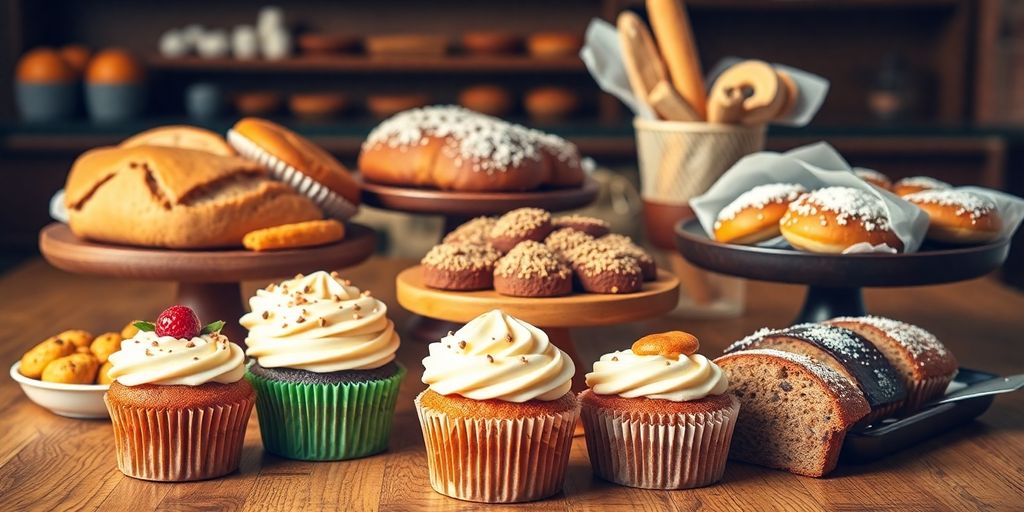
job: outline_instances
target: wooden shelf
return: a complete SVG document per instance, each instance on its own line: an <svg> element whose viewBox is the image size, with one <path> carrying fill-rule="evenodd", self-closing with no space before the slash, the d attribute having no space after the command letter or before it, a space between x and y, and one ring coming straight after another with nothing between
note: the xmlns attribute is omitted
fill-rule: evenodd
<svg viewBox="0 0 1024 512"><path fill-rule="evenodd" d="M405 73L413 72L432 73L454 72L459 73L573 73L585 71L584 63L576 56L562 58L540 59L524 55L492 56L458 55L458 54L442 56L410 57L371 57L364 55L300 56L279 60L204 59L196 57L166 58L159 56L152 56L147 59L148 68L158 71L237 73L321 72L346 73L373 73L382 72Z"/></svg>

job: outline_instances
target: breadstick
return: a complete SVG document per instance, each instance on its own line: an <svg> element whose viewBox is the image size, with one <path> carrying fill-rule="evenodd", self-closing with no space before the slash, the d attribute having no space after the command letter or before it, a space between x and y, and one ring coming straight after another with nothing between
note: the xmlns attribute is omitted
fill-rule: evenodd
<svg viewBox="0 0 1024 512"><path fill-rule="evenodd" d="M673 85L682 97L697 114L701 120L706 119L706 96L702 70L691 26L682 0L647 0L646 4L650 21L663 59L668 69Z"/></svg>

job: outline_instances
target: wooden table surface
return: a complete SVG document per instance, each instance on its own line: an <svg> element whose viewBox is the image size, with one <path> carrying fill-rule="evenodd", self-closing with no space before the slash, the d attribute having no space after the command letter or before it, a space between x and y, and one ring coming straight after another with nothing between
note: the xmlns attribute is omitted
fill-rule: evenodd
<svg viewBox="0 0 1024 512"><path fill-rule="evenodd" d="M460 502L434 493L429 484L422 440L412 401L424 387L419 380L425 345L404 338L398 357L410 371L402 389L389 452L355 461L310 463L284 460L263 452L255 413L250 421L240 471L224 478L203 482L172 484L151 483L124 477L116 468L111 427L108 421L68 419L53 415L27 400L12 379L0 377L0 510L147 510L151 509L282 510L605 510L620 507L624 510L1003 510L1024 508L1024 393L1001 396L981 420L869 465L842 466L827 479L806 478L740 463L729 463L722 483L707 488L674 492L639 490L616 486L592 477L583 438L575 440L563 493L542 502L507 507ZM157 282L117 281L65 274L37 259L0 276L0 362L8 366L33 344L65 328L83 328L98 332L115 329L133 318L154 318L173 297L172 285ZM868 291L866 300L872 312L915 322L935 332L954 351L963 366L1007 374L1024 370L1024 295L986 279L936 287ZM730 321L697 321L666 318L633 324L591 329L577 338L583 359L592 360L609 349L626 347L641 334L675 327L691 331L702 338L704 354L716 354L730 342L762 326L783 326L796 314L803 292L796 286L750 283L747 315ZM342 273L387 302L397 324L403 326L410 316L394 303L393 276L410 261L375 259Z"/></svg>

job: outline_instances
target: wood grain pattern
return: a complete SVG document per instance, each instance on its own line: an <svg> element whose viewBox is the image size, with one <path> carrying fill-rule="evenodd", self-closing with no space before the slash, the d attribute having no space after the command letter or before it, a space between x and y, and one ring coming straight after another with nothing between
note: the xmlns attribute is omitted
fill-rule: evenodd
<svg viewBox="0 0 1024 512"><path fill-rule="evenodd" d="M493 309L500 308L509 314L523 319L540 327L572 327L616 324L655 317L667 312L677 306L679 281L668 272L661 270L656 281L644 282L643 289L635 293L623 294L603 294L575 293L566 296L543 298L511 297L489 290L462 292L453 292L429 288L423 284L422 269L419 265L403 270L396 278L396 291L398 303L407 310L430 318L455 322L466 322Z"/></svg>
<svg viewBox="0 0 1024 512"><path fill-rule="evenodd" d="M592 477L583 438L575 439L564 491L552 499L525 506L491 506L461 502L438 495L430 489L419 427L411 401L424 387L418 379L426 347L405 337L398 359L410 370L402 388L389 452L357 461L326 463L288 461L262 452L256 415L250 420L240 471L218 480L177 484L149 483L124 477L116 470L109 422L74 420L55 416L29 402L11 379L0 379L0 510L260 510L484 510L577 511L618 509L647 511L674 510L1019 510L1024 489L1024 394L1002 395L979 421L868 465L843 465L828 479L810 479L739 463L730 463L721 484L691 491L663 492L619 487ZM33 344L61 329L79 327L97 332L117 328L132 318L152 318L173 298L173 286L168 283L114 280L65 274L36 259L0 277L0 361L11 363ZM865 291L869 310L920 324L934 331L953 349L964 366L1006 374L1024 369L1024 350L1020 350L1024 296L985 278L968 282L924 288ZM789 322L802 300L800 286L751 282L747 315L729 321L683 320L665 316L650 321L576 329L583 360L593 361L603 352L627 346L641 334L680 327L700 335L704 354L716 354L732 341L764 325L777 327ZM390 304L395 323L403 327L411 316L395 303L394 276L412 261L374 259L343 274ZM264 283L247 283L246 294Z"/></svg>

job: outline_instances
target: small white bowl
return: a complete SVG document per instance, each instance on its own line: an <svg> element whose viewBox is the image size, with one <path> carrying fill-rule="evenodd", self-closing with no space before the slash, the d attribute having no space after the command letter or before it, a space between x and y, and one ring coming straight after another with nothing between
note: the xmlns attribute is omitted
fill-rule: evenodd
<svg viewBox="0 0 1024 512"><path fill-rule="evenodd" d="M10 368L10 375L12 379L19 383L26 396L32 401L58 415L74 418L110 418L103 396L109 388L109 384L67 384L47 382L26 377L19 372L20 360Z"/></svg>

